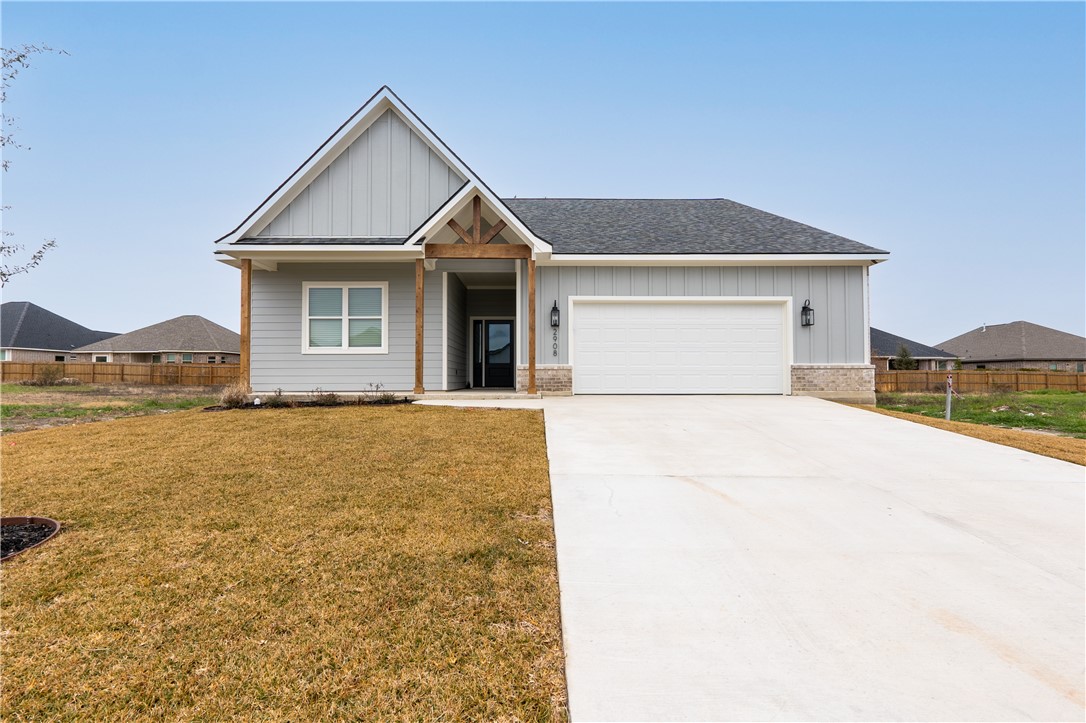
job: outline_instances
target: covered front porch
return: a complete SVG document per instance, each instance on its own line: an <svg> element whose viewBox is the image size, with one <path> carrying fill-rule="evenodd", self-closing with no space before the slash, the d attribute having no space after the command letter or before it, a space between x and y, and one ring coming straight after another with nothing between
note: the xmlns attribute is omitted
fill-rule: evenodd
<svg viewBox="0 0 1086 723"><path fill-rule="evenodd" d="M476 193L452 206L444 224L435 228L430 238L422 237L424 257L415 261L415 379L413 392L418 395L425 394L425 272L442 269L443 338L442 351L453 358L453 364L443 363L442 390L471 389L498 389L536 395L536 275L533 248L514 233L503 218ZM517 369L520 362L526 367L526 383L521 391L517 389ZM468 229L457 217L470 213ZM465 361L462 370L455 362L458 356Z"/></svg>

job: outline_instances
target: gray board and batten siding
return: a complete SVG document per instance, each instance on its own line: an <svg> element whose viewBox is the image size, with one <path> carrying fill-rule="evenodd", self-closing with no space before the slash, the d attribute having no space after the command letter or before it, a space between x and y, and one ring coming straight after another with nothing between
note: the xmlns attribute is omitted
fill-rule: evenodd
<svg viewBox="0 0 1086 723"><path fill-rule="evenodd" d="M793 364L869 364L865 357L864 280L865 267L859 266L761 267L747 266L663 267L626 266L546 266L537 268L537 364L569 364L568 336L570 313L569 296L693 297L784 296L793 298ZM556 299L562 315L557 357L553 356L552 332L549 320L552 303ZM798 311L807 298L815 312L815 326L801 327Z"/></svg>
<svg viewBox="0 0 1086 723"><path fill-rule="evenodd" d="M404 238L420 225L467 181L443 160L425 141L413 132L394 110L389 109L356 139L265 227L257 233L256 237L361 237Z"/></svg>

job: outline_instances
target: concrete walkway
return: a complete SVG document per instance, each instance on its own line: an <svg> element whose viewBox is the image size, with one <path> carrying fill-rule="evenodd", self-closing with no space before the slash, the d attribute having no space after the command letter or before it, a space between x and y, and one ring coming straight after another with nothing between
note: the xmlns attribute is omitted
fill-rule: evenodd
<svg viewBox="0 0 1086 723"><path fill-rule="evenodd" d="M822 400L785 397L574 397L515 403L545 409L571 713L574 720L1084 720L1084 468Z"/></svg>

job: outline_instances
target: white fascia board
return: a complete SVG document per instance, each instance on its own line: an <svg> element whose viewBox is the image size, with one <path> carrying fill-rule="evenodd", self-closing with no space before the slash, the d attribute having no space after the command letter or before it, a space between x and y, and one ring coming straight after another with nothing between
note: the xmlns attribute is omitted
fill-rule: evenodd
<svg viewBox="0 0 1086 723"><path fill-rule="evenodd" d="M215 252L217 260L231 266L240 267L240 259L251 259L255 268L270 271L274 271L279 263L346 262L364 263L385 262L399 262L412 261L423 256L422 247L408 249L398 246L386 246L378 248L361 249L356 246L333 245L318 247L278 246L257 246L248 248L236 246Z"/></svg>
<svg viewBox="0 0 1086 723"><path fill-rule="evenodd" d="M800 266L804 265L821 266L868 266L888 259L890 255L852 254L551 254L536 261L541 266L759 266Z"/></svg>
<svg viewBox="0 0 1086 723"><path fill-rule="evenodd" d="M502 220L523 239L538 253L550 253L551 245L538 237L528 229L504 203L473 175L469 175L467 183L452 197L426 222L407 238L404 245L409 246L416 244L421 238L429 238L437 229L441 229L458 213L464 208L474 195L478 194L483 198L498 217Z"/></svg>

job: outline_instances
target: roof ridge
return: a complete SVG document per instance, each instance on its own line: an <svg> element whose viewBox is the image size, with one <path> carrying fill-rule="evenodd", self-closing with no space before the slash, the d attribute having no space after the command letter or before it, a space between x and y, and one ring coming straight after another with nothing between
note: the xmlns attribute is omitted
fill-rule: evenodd
<svg viewBox="0 0 1086 723"><path fill-rule="evenodd" d="M24 304L22 312L19 317L11 337L12 346L15 347L19 332L29 309L32 305L32 302L21 302Z"/></svg>
<svg viewBox="0 0 1086 723"><path fill-rule="evenodd" d="M204 331L210 341L217 343L211 330L207 325L208 320L200 315L194 315L200 322L200 324Z"/></svg>

